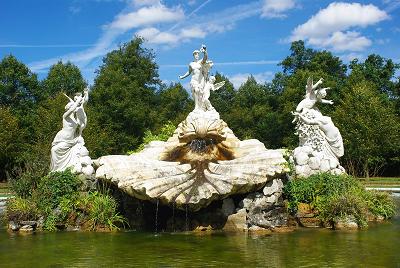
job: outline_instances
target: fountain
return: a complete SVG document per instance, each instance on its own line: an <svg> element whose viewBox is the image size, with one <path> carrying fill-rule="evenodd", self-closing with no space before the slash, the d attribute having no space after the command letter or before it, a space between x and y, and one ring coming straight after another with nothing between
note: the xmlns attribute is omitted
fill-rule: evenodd
<svg viewBox="0 0 400 268"><path fill-rule="evenodd" d="M250 206L258 207L252 203L262 200L265 205L276 205L282 192L282 179L288 170L288 165L283 155L285 150L267 150L261 141L253 139L241 141L221 118L208 99L211 91L216 90L223 86L224 82L215 83L215 78L208 75L213 63L208 58L207 48L203 45L200 50L193 51L194 61L190 63L188 72L179 78L183 79L192 74L190 85L195 104L195 108L184 121L180 123L172 136L166 142L160 141L154 141L150 143L140 152L129 155L114 155L104 156L94 161L97 179L111 183L133 198L141 200L147 200L160 205L167 206L174 210L180 210L185 213L193 213L206 208L215 201L240 196L237 206L229 214L233 214L242 209L250 210ZM264 188L266 194L258 191ZM200 52L204 58L199 59ZM256 191L258 196L253 196Z"/></svg>

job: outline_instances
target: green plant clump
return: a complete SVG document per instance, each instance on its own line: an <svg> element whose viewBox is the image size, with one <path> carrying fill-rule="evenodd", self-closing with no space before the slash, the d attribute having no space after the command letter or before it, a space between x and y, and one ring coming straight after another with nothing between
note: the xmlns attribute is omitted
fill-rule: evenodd
<svg viewBox="0 0 400 268"><path fill-rule="evenodd" d="M158 134L154 134L149 130L145 131L142 144L139 145L137 149L132 151L128 151L127 154L131 154L134 153L139 152L144 149L145 145L149 144L152 141L165 141L170 137L172 136L176 128L174 124L170 121L166 122L161 129Z"/></svg>
<svg viewBox="0 0 400 268"><path fill-rule="evenodd" d="M105 193L96 192L80 192L81 182L76 174L73 174L70 169L62 172L53 172L41 178L33 190L31 195L18 196L19 192L16 192L17 197L10 199L7 203L6 216L6 220L16 222L43 219L42 229L48 231L57 231L59 226L76 225L80 225L85 229L95 230L106 229L113 231L118 230L120 225L125 225L126 219L117 212L117 203L115 199L105 191Z"/></svg>
<svg viewBox="0 0 400 268"><path fill-rule="evenodd" d="M288 208L292 213L296 212L299 203L304 203L309 204L314 211L318 213L318 217L325 222L332 222L337 219L344 218L348 216L353 216L356 220L359 226L365 227L368 219L371 215L375 217L391 218L395 213L395 205L390 196L386 193L371 191L366 190L362 184L356 179L347 175L334 175L327 173L319 173L306 178L297 178L288 182L284 189L284 192L288 200Z"/></svg>

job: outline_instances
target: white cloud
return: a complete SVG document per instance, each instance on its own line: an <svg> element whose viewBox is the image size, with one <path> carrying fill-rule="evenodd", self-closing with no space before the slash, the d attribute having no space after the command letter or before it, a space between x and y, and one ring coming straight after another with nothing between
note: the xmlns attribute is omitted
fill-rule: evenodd
<svg viewBox="0 0 400 268"><path fill-rule="evenodd" d="M81 11L81 7L77 6L70 6L69 9L70 12L75 15L76 14L77 14Z"/></svg>
<svg viewBox="0 0 400 268"><path fill-rule="evenodd" d="M201 28L194 26L196 27L185 28L180 31L180 36L183 38L203 38L205 37L207 33L203 30Z"/></svg>
<svg viewBox="0 0 400 268"><path fill-rule="evenodd" d="M153 27L149 28L145 28L137 32L136 34L146 39L149 43L154 44L175 44L179 41L179 37L173 34L166 32L162 32L157 29Z"/></svg>
<svg viewBox="0 0 400 268"><path fill-rule="evenodd" d="M246 82L251 75L252 75L257 82L261 84L262 84L268 81L271 81L275 73L268 71L264 72L255 74L245 73L239 73L228 77L229 81L233 84L234 88L236 89L240 88L241 85Z"/></svg>
<svg viewBox="0 0 400 268"><path fill-rule="evenodd" d="M295 7L295 1L293 0L264 0L263 3L262 12L261 17L270 18L282 18L287 16L284 13L284 12L291 9Z"/></svg>
<svg viewBox="0 0 400 268"><path fill-rule="evenodd" d="M146 6L160 4L160 0L134 0L132 1L135 6Z"/></svg>
<svg viewBox="0 0 400 268"><path fill-rule="evenodd" d="M381 10L372 4L364 5L357 3L349 3L335 2L330 4L327 8L320 10L317 14L313 16L305 23L295 28L289 40L293 41L302 39L308 41L310 44L321 47L328 48L338 51L342 51L346 50L353 51L360 51L371 45L372 41L362 35L356 31L345 31L352 28L359 27L366 27L372 25L389 18L385 11Z"/></svg>
<svg viewBox="0 0 400 268"><path fill-rule="evenodd" d="M153 44L159 44L159 45L163 44L171 46L175 45L181 42L189 41L190 39L199 38L204 38L207 33L199 28L197 27L185 28L180 31L176 33L173 33L166 31L163 32L156 28L151 27L149 28L145 28L138 31L136 35L143 37L148 43Z"/></svg>
<svg viewBox="0 0 400 268"><path fill-rule="evenodd" d="M308 42L312 45L319 47L329 47L336 51L363 51L366 47L370 46L372 42L367 37L361 36L359 32L351 31L346 32L342 32L338 31L333 33L329 36L325 38L321 38L317 37L315 38L309 38Z"/></svg>
<svg viewBox="0 0 400 268"><path fill-rule="evenodd" d="M345 62L349 62L353 60L354 59L359 59L357 60L362 61L366 59L365 55L358 53L350 52L352 53L340 55L338 56Z"/></svg>
<svg viewBox="0 0 400 268"><path fill-rule="evenodd" d="M118 15L114 21L106 27L108 27L111 29L126 31L135 28L154 24L159 23L171 22L178 21L184 18L184 14L183 10L179 7L172 8L168 8L161 4L155 4L157 5L143 7L138 10L124 14Z"/></svg>
<svg viewBox="0 0 400 268"><path fill-rule="evenodd" d="M169 8L159 3L159 1L154 1L156 4L152 6L145 6L138 9L136 8L132 11L127 12L126 10L117 15L111 23L103 26L103 33L94 46L88 49L40 61L34 62L29 65L32 71L37 72L48 68L59 60L70 61L82 68L83 68L93 60L104 55L117 47L116 41L118 37L130 30L146 26L150 26L153 24L174 22L184 18L184 11L179 7ZM165 40L172 40L172 37L166 34L158 33L155 42L161 43ZM133 9L131 7L127 9Z"/></svg>

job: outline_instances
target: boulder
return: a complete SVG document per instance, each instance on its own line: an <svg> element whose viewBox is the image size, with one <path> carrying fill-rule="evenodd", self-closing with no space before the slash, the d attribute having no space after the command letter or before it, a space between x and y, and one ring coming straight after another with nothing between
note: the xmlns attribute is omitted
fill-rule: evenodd
<svg viewBox="0 0 400 268"><path fill-rule="evenodd" d="M224 227L223 228L224 231L245 231L248 229L247 226L247 213L245 209L240 209L239 211L234 214L229 215L226 222Z"/></svg>

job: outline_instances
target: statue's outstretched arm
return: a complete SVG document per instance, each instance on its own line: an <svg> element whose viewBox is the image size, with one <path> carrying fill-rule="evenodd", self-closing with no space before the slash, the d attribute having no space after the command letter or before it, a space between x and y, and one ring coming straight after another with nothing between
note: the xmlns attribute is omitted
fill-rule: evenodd
<svg viewBox="0 0 400 268"><path fill-rule="evenodd" d="M204 64L206 63L208 59L208 55L207 50L205 45L203 44L200 50L202 53L203 51L203 55L204 55L202 60L201 63Z"/></svg>
<svg viewBox="0 0 400 268"><path fill-rule="evenodd" d="M320 78L318 82L313 85L312 87L314 90L321 84L322 84L324 79L322 78Z"/></svg>
<svg viewBox="0 0 400 268"><path fill-rule="evenodd" d="M183 75L179 76L179 79L183 79L189 76L192 72L192 69L189 64L189 70Z"/></svg>
<svg viewBox="0 0 400 268"><path fill-rule="evenodd" d="M63 118L65 118L71 114L82 102L82 97L78 97L78 98L70 108L63 114Z"/></svg>
<svg viewBox="0 0 400 268"><path fill-rule="evenodd" d="M320 99L321 103L327 104L331 104L332 105L334 103L333 100L331 100L321 99L321 101Z"/></svg>
<svg viewBox="0 0 400 268"><path fill-rule="evenodd" d="M84 93L84 98L83 103L87 103L89 98L89 88L85 88Z"/></svg>

